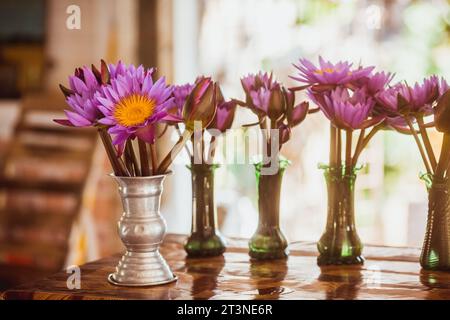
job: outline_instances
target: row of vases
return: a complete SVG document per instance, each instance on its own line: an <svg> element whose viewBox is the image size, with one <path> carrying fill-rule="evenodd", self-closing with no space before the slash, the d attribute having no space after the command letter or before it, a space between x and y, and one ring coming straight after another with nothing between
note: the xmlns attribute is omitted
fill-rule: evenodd
<svg viewBox="0 0 450 320"><path fill-rule="evenodd" d="M164 178L168 175L146 177L114 177L118 183L124 210L123 215L119 222L119 234L127 250L116 268L116 272L110 275L109 281L119 285L150 285L167 283L177 280L157 250L164 237L166 225L159 211ZM343 167L323 167L327 185L328 201L326 229L317 245L319 253L318 265L341 264L361 264L364 260L362 256L362 244L356 232L354 209L354 189L357 169L353 167L349 168ZM226 244L217 227L216 208L214 198L214 173L218 166L206 164L193 164L189 166L192 176L192 231L185 245L185 249L189 257L205 257L221 255L225 250ZM255 164L258 193L259 220L257 229L249 242L249 254L251 258L259 260L282 259L288 257L288 243L280 228L279 214L280 196L283 175L288 163L286 160L281 160L277 174L267 175L261 174L262 164ZM448 179L434 181L432 176L425 176L429 197L429 207L427 229L420 262L422 267L429 270L450 270L450 216L449 183Z"/></svg>
<svg viewBox="0 0 450 320"><path fill-rule="evenodd" d="M317 244L319 255L317 261L319 265L361 264L365 261L362 254L363 245L357 233L355 222L354 201L354 192L357 168L322 166L327 186L328 202L326 227L324 232ZM279 171L275 174L269 175L261 175L262 163L255 164L258 193L258 201L259 217L257 230L249 242L249 255L254 259L263 260L287 258L288 254L288 243L280 228L279 213L282 178L288 162L280 159ZM186 244L185 248L189 256L202 257L220 255L225 251L225 242L218 231L216 221L216 212L214 200L214 171L219 166L215 165L191 165L193 202L192 223L192 232ZM450 204L449 193L450 187L448 179L438 180L428 175L423 178L426 182L429 195L429 206L426 233L420 260L421 267L430 270L450 270Z"/></svg>
<svg viewBox="0 0 450 320"><path fill-rule="evenodd" d="M354 216L354 184L356 176L356 170L352 169L349 173L345 173L345 168L333 169L326 167L325 172L328 194L328 214L325 232L318 243L319 254L318 265L337 264L349 264L362 263L362 245L356 231ZM261 174L262 167L261 162L255 165L258 194L258 202L259 216L257 229L249 242L249 254L251 258L261 260L282 259L288 257L288 243L280 228L280 216L279 211L282 180L284 172L288 164L288 160L280 160L279 168L277 173L268 175ZM219 166L204 164L190 166L192 181L193 208L192 213L192 230L184 248L190 257L203 257L219 255L225 251L225 242L219 232L216 223L216 210L214 200L214 171Z"/></svg>
<svg viewBox="0 0 450 320"><path fill-rule="evenodd" d="M226 244L217 227L217 218L216 208L214 200L214 173L219 165L199 164L194 164L189 167L191 171L192 181L192 228L191 233L185 245L185 249L189 257L204 257L220 255L225 251ZM258 197L259 219L257 230L249 242L249 254L252 258L262 260L286 258L288 254L287 248L288 244L286 239L280 229L279 216L280 195L282 179L288 161L281 159L278 173L271 175L265 175L261 174L262 165L259 163L255 165L258 190Z"/></svg>

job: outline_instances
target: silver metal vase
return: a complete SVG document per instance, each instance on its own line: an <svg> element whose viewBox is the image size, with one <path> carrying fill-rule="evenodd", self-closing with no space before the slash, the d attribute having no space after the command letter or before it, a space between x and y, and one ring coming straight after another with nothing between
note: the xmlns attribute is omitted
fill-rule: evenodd
<svg viewBox="0 0 450 320"><path fill-rule="evenodd" d="M123 286L150 286L170 283L177 279L158 250L166 231L166 223L160 213L160 202L164 180L169 173L163 175L144 177L118 177L111 175L118 184L124 211L122 216L118 223L118 231L121 239L126 248L126 252L122 257L117 266L115 272L109 275L108 280L113 284Z"/></svg>

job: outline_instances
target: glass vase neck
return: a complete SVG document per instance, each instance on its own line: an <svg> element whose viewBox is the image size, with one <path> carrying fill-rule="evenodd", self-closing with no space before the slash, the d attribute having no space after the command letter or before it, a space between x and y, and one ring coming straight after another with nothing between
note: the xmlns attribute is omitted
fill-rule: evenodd
<svg viewBox="0 0 450 320"><path fill-rule="evenodd" d="M288 253L287 248L287 241L280 228L280 201L282 178L289 161L285 159L280 159L275 174L264 174L262 161L255 164L255 171L257 183L258 197L258 203L259 217L257 230L249 242L249 254L253 259L264 260L286 258Z"/></svg>
<svg viewBox="0 0 450 320"><path fill-rule="evenodd" d="M219 165L215 164L192 164L188 167L191 172L192 182L192 224L191 233L185 245L185 249L189 256L197 257L208 256L214 256L222 254L225 250L225 241L221 236L217 226L217 215L214 197L214 174Z"/></svg>
<svg viewBox="0 0 450 320"><path fill-rule="evenodd" d="M318 167L324 170L324 175L326 180L328 200L326 229L317 245L320 253L318 260L318 265L341 264L360 264L364 261L361 255L362 249L362 244L356 231L354 208L354 190L356 174L360 167L352 166L344 166L334 167L322 165Z"/></svg>
<svg viewBox="0 0 450 320"><path fill-rule="evenodd" d="M437 177L430 173L422 173L424 174L420 174L419 178L424 181L428 192L431 188L438 189L448 188L449 186L449 178L447 177Z"/></svg>
<svg viewBox="0 0 450 320"><path fill-rule="evenodd" d="M332 166L323 164L319 164L318 168L324 171L325 178L345 178L356 179L357 172L361 170L363 166L361 165L357 165L347 166L343 164L339 166Z"/></svg>
<svg viewBox="0 0 450 320"><path fill-rule="evenodd" d="M450 193L449 178L437 177L430 174L425 175L421 175L421 179L425 181L428 192L428 213L426 231L420 259L420 264L424 269L429 270L450 271Z"/></svg>

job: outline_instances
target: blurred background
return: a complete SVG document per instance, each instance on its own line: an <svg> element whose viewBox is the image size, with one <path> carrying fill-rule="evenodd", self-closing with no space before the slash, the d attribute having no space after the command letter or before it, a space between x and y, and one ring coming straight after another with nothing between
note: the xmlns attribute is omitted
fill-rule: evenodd
<svg viewBox="0 0 450 320"><path fill-rule="evenodd" d="M111 170L94 132L87 130L71 130L53 125L51 121L66 107L62 95L56 90L59 83L67 84L67 78L77 66L95 64L101 59L154 66L173 83L192 82L198 74L210 75L221 83L225 96L243 99L239 78L248 72L271 71L287 86L296 85L287 77L296 73L291 64L303 56L317 61L318 54L332 61L344 59L396 73L395 80L419 81L426 75L435 73L450 78L450 4L444 0L118 0L1 0L0 8L0 289L52 273L67 265L84 263L123 250L115 230L121 209L115 184L105 175ZM424 234L427 209L427 196L424 184L418 178L422 165L412 137L384 132L375 136L360 160L366 165L358 177L356 187L356 218L360 236L365 244L407 246L420 246ZM323 231L326 217L326 193L323 175L316 165L328 159L328 123L321 114L315 114L293 131L293 137L282 151L292 162L285 175L281 199L282 228L290 241L317 241ZM216 191L220 228L227 237L250 237L257 224L256 188L252 165L229 164L217 170ZM190 174L180 159L173 168L175 174L169 178L163 201L163 209L169 232L187 234L190 229ZM236 117L235 128L255 120L249 112L240 109ZM432 142L437 149L440 144L439 135L431 131ZM244 149L238 147L235 152L243 155Z"/></svg>

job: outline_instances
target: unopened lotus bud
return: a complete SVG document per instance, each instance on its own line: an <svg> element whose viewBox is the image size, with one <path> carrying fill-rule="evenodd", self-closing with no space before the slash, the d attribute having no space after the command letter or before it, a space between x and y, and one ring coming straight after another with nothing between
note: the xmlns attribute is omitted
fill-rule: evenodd
<svg viewBox="0 0 450 320"><path fill-rule="evenodd" d="M203 78L199 79L192 91L186 100L182 114L187 129L193 132L194 126L194 122L199 121L204 129L210 124L214 117L216 110L216 84L208 76Z"/></svg>
<svg viewBox="0 0 450 320"><path fill-rule="evenodd" d="M309 103L305 101L301 103L295 107L291 110L289 110L287 116L288 124L292 127L293 127L299 124L305 119L308 112L309 107Z"/></svg>
<svg viewBox="0 0 450 320"><path fill-rule="evenodd" d="M448 134L450 134L450 90L447 90L441 97L438 101L437 105L434 111L434 119L436 129L441 132Z"/></svg>

